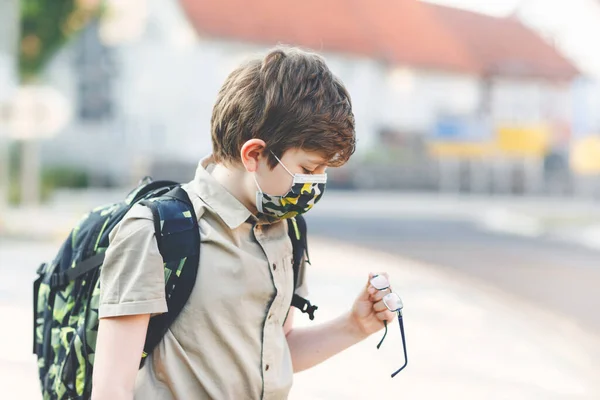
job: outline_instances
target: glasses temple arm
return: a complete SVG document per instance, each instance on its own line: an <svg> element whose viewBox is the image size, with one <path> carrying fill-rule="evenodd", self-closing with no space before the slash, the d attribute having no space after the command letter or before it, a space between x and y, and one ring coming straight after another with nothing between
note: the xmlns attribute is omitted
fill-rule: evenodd
<svg viewBox="0 0 600 400"><path fill-rule="evenodd" d="M379 349L384 341L387 335L388 330L387 321L387 320L382 321L384 322L385 331L383 336L378 345L377 344L377 349Z"/></svg>
<svg viewBox="0 0 600 400"><path fill-rule="evenodd" d="M405 338L405 334L403 322L402 313L400 310L398 313L398 318L401 334L402 339L404 356L405 362L403 366L391 375L392 379L394 377L407 366L408 361L407 354L406 343Z"/></svg>

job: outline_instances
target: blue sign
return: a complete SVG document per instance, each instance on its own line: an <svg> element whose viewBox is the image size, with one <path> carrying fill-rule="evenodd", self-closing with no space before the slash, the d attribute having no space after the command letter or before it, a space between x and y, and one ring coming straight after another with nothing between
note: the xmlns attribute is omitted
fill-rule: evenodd
<svg viewBox="0 0 600 400"><path fill-rule="evenodd" d="M430 138L435 141L456 142L477 142L488 141L492 139L492 131L488 122L480 118L469 117L441 117L437 119Z"/></svg>

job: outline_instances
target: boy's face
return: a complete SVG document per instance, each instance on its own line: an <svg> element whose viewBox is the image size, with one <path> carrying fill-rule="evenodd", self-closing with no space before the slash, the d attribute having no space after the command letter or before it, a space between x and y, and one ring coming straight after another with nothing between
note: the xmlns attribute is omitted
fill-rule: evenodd
<svg viewBox="0 0 600 400"><path fill-rule="evenodd" d="M278 163L271 171L265 156L258 164L256 173L258 182L264 193L276 196L281 196L286 194L291 189L293 177L289 174L324 174L327 168L327 162L319 153L306 151L301 149L290 149L284 153L280 159L282 163ZM285 169L283 165L288 169L290 173Z"/></svg>

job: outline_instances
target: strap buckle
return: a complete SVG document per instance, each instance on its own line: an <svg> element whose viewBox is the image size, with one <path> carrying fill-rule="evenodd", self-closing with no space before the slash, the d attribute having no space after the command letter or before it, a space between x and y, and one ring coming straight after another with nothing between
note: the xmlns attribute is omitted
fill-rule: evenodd
<svg viewBox="0 0 600 400"><path fill-rule="evenodd" d="M37 275L41 276L41 274L42 276L47 265L46 263L42 263L38 268L36 271Z"/></svg>
<svg viewBox="0 0 600 400"><path fill-rule="evenodd" d="M302 313L304 313L308 314L310 320L314 320L315 316L314 315L315 312L318 308L318 306L314 305L311 304L309 300L305 300L305 303L301 309L300 309Z"/></svg>
<svg viewBox="0 0 600 400"><path fill-rule="evenodd" d="M68 279L65 273L63 272L58 272L51 275L50 280L50 287L52 290L64 287L68 283Z"/></svg>

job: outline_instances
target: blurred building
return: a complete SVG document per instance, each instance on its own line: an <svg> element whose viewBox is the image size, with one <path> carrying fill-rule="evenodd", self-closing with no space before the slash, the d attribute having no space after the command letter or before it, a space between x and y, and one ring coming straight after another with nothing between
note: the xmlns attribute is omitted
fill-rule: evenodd
<svg viewBox="0 0 600 400"><path fill-rule="evenodd" d="M249 3L241 0L199 1L138 0L123 2L109 1L107 17L89 27L51 63L46 78L69 97L77 108L76 118L63 134L45 145L45 163L70 163L87 169L97 176L118 184L129 183L146 171L187 180L197 160L210 151L209 125L212 106L220 85L236 65L278 43L292 44L319 51L352 92L359 144L354 162L336 175L339 184L358 186L365 182L382 187L432 188L461 186L465 173L467 185L485 190L491 185L509 191L511 168L516 165L535 174L549 156L568 143L572 126L572 84L579 71L554 48L514 18L496 18L410 0L328 1L279 2L274 0L259 0Z"/></svg>

